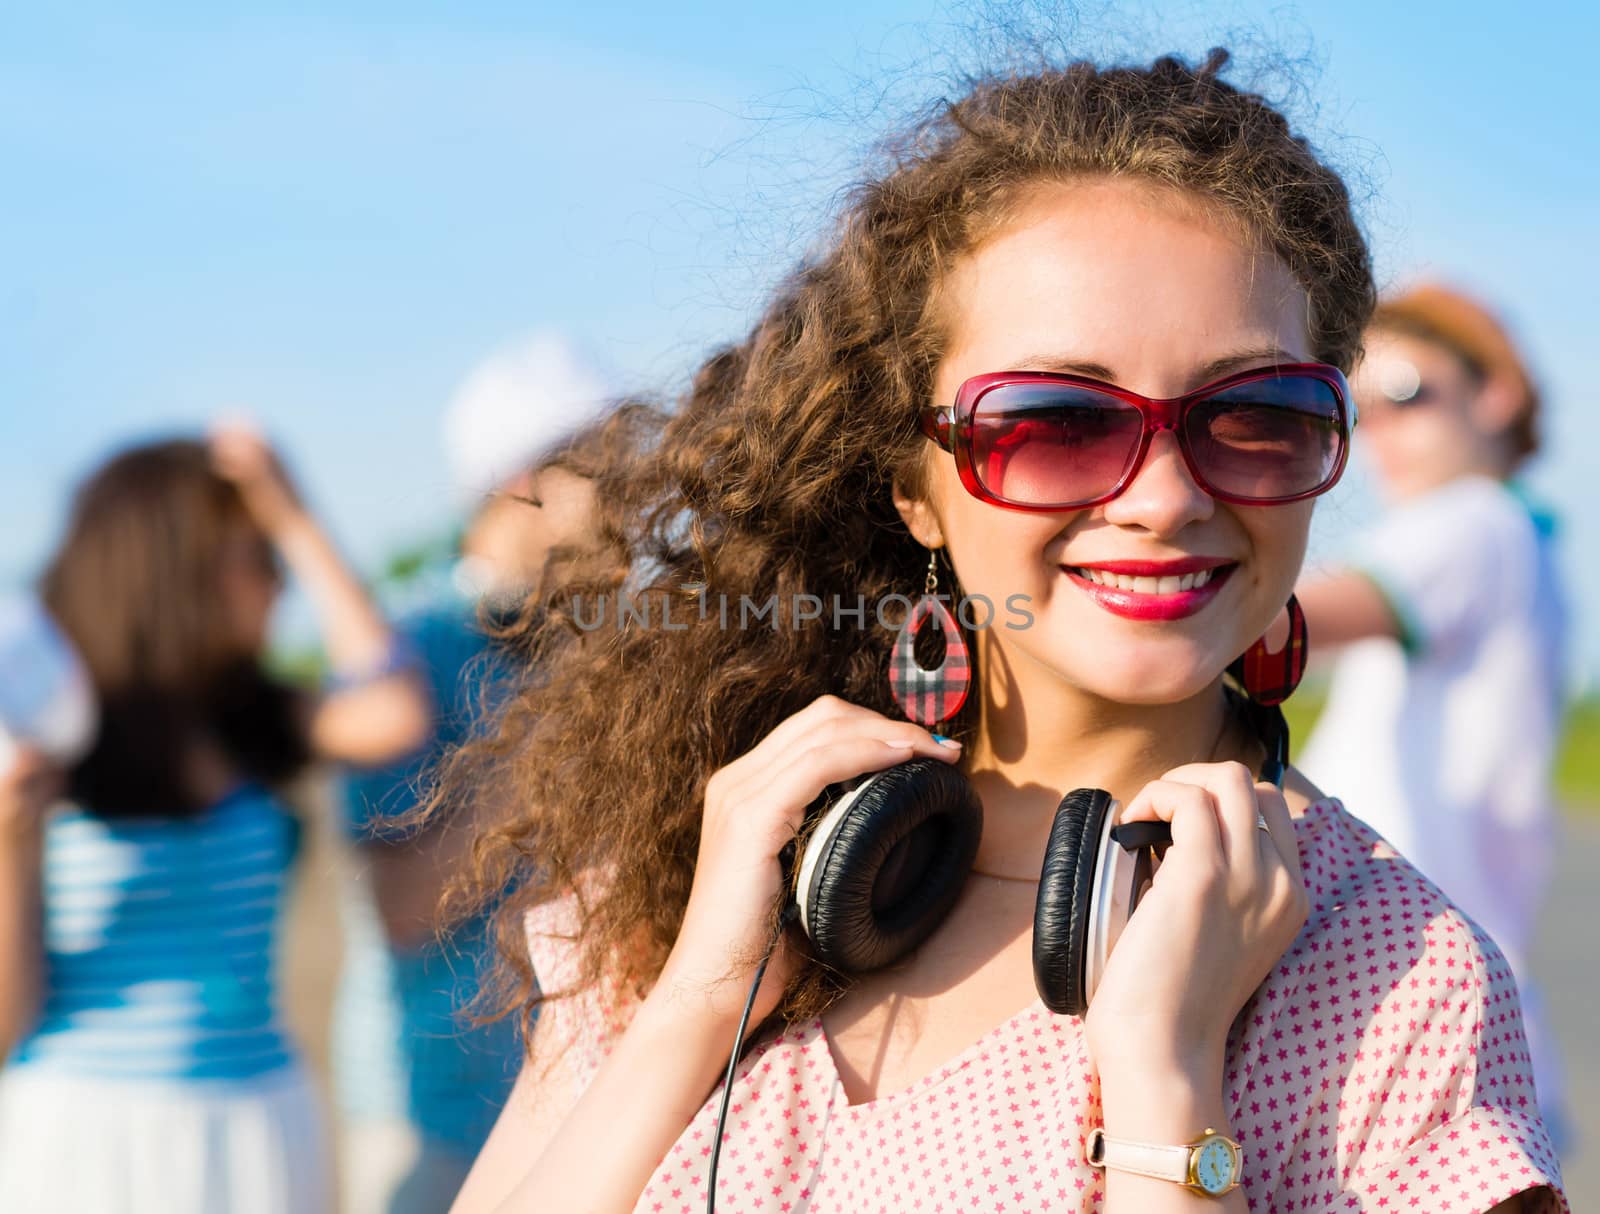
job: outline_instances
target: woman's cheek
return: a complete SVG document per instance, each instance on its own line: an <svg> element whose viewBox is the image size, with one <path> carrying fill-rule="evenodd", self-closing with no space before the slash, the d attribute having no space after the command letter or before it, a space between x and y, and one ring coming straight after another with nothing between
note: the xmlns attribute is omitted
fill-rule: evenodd
<svg viewBox="0 0 1600 1214"><path fill-rule="evenodd" d="M1313 508L1311 501L1241 511L1242 520L1251 536L1253 555L1251 562L1252 582L1248 614L1240 641L1240 652L1268 630L1278 618L1292 593L1306 554Z"/></svg>

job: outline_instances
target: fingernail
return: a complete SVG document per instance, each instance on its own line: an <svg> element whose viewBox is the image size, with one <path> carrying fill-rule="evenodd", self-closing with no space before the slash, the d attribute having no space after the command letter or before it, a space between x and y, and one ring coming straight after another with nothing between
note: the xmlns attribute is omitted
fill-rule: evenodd
<svg viewBox="0 0 1600 1214"><path fill-rule="evenodd" d="M960 749L963 745L961 742L936 733L932 735L935 741L941 745L949 748Z"/></svg>

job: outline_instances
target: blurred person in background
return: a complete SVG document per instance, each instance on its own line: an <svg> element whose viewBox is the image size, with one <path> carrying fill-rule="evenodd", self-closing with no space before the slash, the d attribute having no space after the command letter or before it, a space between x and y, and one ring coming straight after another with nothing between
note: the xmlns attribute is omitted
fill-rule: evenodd
<svg viewBox="0 0 1600 1214"><path fill-rule="evenodd" d="M324 1125L307 1072L281 1021L275 960L286 882L300 832L279 791L314 759L377 762L415 747L426 732L430 711L424 687L397 663L394 636L261 437L232 425L205 442L176 439L117 453L77 490L65 535L42 577L41 598L86 668L100 707L99 732L89 753L65 771L49 768L32 750L0 783L0 1054L11 1054L0 1080L0 1209L35 1214L315 1214L332 1208ZM270 615L288 567L313 599L333 675L330 690L316 697L276 679L263 668Z"/></svg>
<svg viewBox="0 0 1600 1214"><path fill-rule="evenodd" d="M585 441L573 435L599 416L607 395L604 382L562 337L543 335L486 363L462 387L446 411L444 440L453 480L474 511L453 553L417 571L385 598L398 632L426 673L438 711L427 743L397 764L349 772L345 785L346 823L362 867L361 879L344 885L345 960L334 1018L334 1073L343 1131L343 1214L436 1214L448 1208L495 1122L521 1063L514 1022L473 1026L465 1010L478 993L478 966L490 957L486 917L475 917L442 938L434 911L472 836L461 821L433 822L420 832L407 823L433 766L492 708L511 675L489 633L529 603L550 550L581 533L591 510L592 488L572 465Z"/></svg>
<svg viewBox="0 0 1600 1214"><path fill-rule="evenodd" d="M1485 306L1454 289L1424 284L1380 304L1366 339L1366 357L1353 383L1360 407L1362 442L1390 507L1341 567L1308 580L1297 589L1315 646L1342 645L1326 705L1300 763L1311 779L1342 794L1372 826L1465 910L1501 947L1518 978L1542 1111L1559 1148L1570 1137L1557 1052L1527 963L1551 868L1555 817L1551 780L1564 699L1568 622L1552 517L1515 478L1539 447L1540 395L1533 376L1505 328Z"/></svg>

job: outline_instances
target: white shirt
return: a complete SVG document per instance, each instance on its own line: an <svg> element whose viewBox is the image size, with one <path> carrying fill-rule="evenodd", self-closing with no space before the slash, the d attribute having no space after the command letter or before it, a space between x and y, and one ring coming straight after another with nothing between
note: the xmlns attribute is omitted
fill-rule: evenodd
<svg viewBox="0 0 1600 1214"><path fill-rule="evenodd" d="M1550 529L1505 485L1484 477L1469 477L1402 504L1375 526L1352 564L1376 583L1402 623L1403 640L1373 639L1348 646L1337 664L1325 711L1297 764L1320 788L1346 802L1485 929L1524 978L1526 959L1552 860L1553 811L1550 778L1560 723L1567 622Z"/></svg>

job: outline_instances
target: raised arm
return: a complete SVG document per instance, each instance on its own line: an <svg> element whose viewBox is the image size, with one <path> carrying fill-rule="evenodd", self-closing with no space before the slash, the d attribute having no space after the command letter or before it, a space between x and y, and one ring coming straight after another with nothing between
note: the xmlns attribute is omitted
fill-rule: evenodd
<svg viewBox="0 0 1600 1214"><path fill-rule="evenodd" d="M430 736L432 707L423 682L399 657L394 635L370 596L315 517L304 506L272 448L256 433L236 425L215 431L211 442L216 469L236 484L254 521L261 527L314 604L336 687L311 706L307 727L313 751L322 758L372 766L391 761L417 750Z"/></svg>
<svg viewBox="0 0 1600 1214"><path fill-rule="evenodd" d="M1296 588L1296 596L1305 614L1309 634L1318 646L1338 646L1373 637L1397 639L1401 636L1401 628L1392 606L1376 583L1360 572L1343 571L1301 582Z"/></svg>

